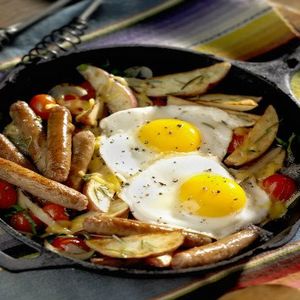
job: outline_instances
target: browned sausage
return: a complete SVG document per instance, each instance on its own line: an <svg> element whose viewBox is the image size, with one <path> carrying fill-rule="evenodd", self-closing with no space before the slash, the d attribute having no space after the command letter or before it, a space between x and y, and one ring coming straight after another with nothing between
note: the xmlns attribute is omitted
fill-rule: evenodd
<svg viewBox="0 0 300 300"><path fill-rule="evenodd" d="M94 134L90 131L81 131L73 136L73 142L72 155L71 166L67 182L65 183L69 186L77 190L80 190L82 182L82 174L81 173L85 174L87 170L90 161L94 152L95 138Z"/></svg>
<svg viewBox="0 0 300 300"><path fill-rule="evenodd" d="M23 167L17 164L4 159L0 157L0 179L4 180L14 185L19 187L35 196L40 197L53 203L59 204L67 208L70 208L78 210L83 210L87 208L88 201L85 195L82 194L77 191L57 182L44 177L41 175Z"/></svg>
<svg viewBox="0 0 300 300"><path fill-rule="evenodd" d="M176 230L176 231L180 230L185 237L184 245L188 241L190 244L192 237L195 241L197 235L197 245L203 245L211 242L213 240L211 238L201 234L195 233L191 233L187 231L153 224L144 223L140 221L128 219L113 217L102 215L97 215L90 217L86 218L83 224L83 228L87 231L93 233L111 235L115 234L119 236L125 236L139 234L168 232Z"/></svg>
<svg viewBox="0 0 300 300"><path fill-rule="evenodd" d="M255 227L253 228L246 229L219 240L213 243L208 244L203 246L191 248L191 249L179 252L173 256L171 264L171 268L185 268L204 265L215 263L229 258L235 255L243 249L250 245L252 243L260 236L260 232L259 228Z"/></svg>
<svg viewBox="0 0 300 300"><path fill-rule="evenodd" d="M34 170L34 167L30 161L20 152L19 151L11 141L2 134L0 134L0 157L16 163L24 167L29 169Z"/></svg>
<svg viewBox="0 0 300 300"><path fill-rule="evenodd" d="M46 141L46 137L40 120L26 102L21 101L17 101L11 105L10 110L10 115L15 125L20 131L20 135L27 137L30 141L28 147L28 152L33 161L38 169L43 173L46 168L45 151Z"/></svg>
<svg viewBox="0 0 300 300"><path fill-rule="evenodd" d="M47 165L46 170L43 174L47 177L54 180L59 182L63 182L67 180L70 169L71 162L72 140L72 135L74 128L71 115L68 109L62 106L55 106L50 109L47 127L47 150L46 159Z"/></svg>

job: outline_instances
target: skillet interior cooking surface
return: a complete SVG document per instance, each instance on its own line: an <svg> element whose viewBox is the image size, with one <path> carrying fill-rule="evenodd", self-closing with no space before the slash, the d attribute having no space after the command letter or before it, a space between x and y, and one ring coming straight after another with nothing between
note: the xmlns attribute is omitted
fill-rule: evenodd
<svg viewBox="0 0 300 300"><path fill-rule="evenodd" d="M9 106L16 100L28 101L32 95L46 92L57 84L65 82L72 83L80 82L82 79L76 70L76 66L83 63L92 64L103 68L110 72L121 71L132 66L146 66L153 70L154 75L158 75L190 70L207 66L222 60L209 55L175 49L158 47L128 46L122 47L105 48L75 53L61 57L55 60L30 66L26 68L20 67L11 73L2 83L0 87L0 107L2 114L0 125L2 130L10 120L8 113ZM163 270L129 269L98 266L85 262L62 258L49 252L33 241L22 236L3 221L0 224L10 234L37 249L42 253L38 263L25 263L23 269L20 263L14 267L12 261L6 265L13 270L32 269L52 266L73 265L99 271L112 271L120 274L159 275L184 274L193 272L206 271L219 266L225 266L265 249L277 247L289 241L296 232L299 225L300 213L299 204L295 202L285 217L267 224L266 229L274 234L273 238L256 244L248 251L231 259L212 265L179 270ZM299 135L299 126L297 126L300 110L299 106L285 93L274 84L254 74L243 69L233 63L232 69L226 77L214 90L230 94L243 94L263 97L258 109L252 112L257 113L262 113L269 103L275 107L281 121L278 136L285 140L294 132ZM0 260L0 264L4 262L3 256ZM54 258L52 263L48 257ZM295 159L299 162L299 156Z"/></svg>

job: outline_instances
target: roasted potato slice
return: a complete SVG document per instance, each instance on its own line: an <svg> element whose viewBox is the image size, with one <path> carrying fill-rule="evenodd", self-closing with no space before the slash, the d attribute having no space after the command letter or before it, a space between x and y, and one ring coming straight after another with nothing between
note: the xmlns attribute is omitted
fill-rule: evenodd
<svg viewBox="0 0 300 300"><path fill-rule="evenodd" d="M278 132L279 122L277 114L273 106L269 106L261 117L256 123L254 127L251 129L241 145L240 145L225 159L225 163L229 166L240 166L253 160L257 158L263 154L270 146L273 142L276 136L277 130Z"/></svg>
<svg viewBox="0 0 300 300"><path fill-rule="evenodd" d="M91 239L86 241L86 244L92 249L106 256L118 258L139 258L162 255L169 252L176 250L183 243L184 237L181 232L177 232L160 233L146 234L134 235L126 237L121 238L114 236L112 238L96 239Z"/></svg>
<svg viewBox="0 0 300 300"><path fill-rule="evenodd" d="M230 70L231 64L227 62L222 62L203 68L199 68L191 71L160 76L143 80L134 78L126 78L129 85L134 90L139 93L144 93L150 97L161 97L170 95L185 96L193 96L203 94L210 88L216 84L225 77L229 70Z"/></svg>
<svg viewBox="0 0 300 300"><path fill-rule="evenodd" d="M215 107L223 109L228 109L238 111L248 111L253 109L257 107L257 103L254 101L250 99L243 99L245 100L235 101L212 101L196 100L196 103L207 106Z"/></svg>
<svg viewBox="0 0 300 300"><path fill-rule="evenodd" d="M283 167L284 159L285 159L286 151L280 147L276 147L267 153L253 164L252 165L237 169L232 169L230 170L234 175L237 180L242 181L250 177L254 176L258 180L262 180L267 177L270 176Z"/></svg>
<svg viewBox="0 0 300 300"><path fill-rule="evenodd" d="M143 107L152 106L153 104L152 100L145 94L143 93L134 93L135 96L137 100L138 106L139 107Z"/></svg>
<svg viewBox="0 0 300 300"><path fill-rule="evenodd" d="M205 101L209 101L226 102L230 101L231 102L238 102L242 100L251 100L257 103L259 103L262 98L262 97L251 96L247 95L238 95L226 94L216 93L214 94L207 94L199 96L200 97L191 98L192 101L202 100Z"/></svg>
<svg viewBox="0 0 300 300"><path fill-rule="evenodd" d="M162 255L154 257L148 257L144 259L144 263L152 267L161 268L165 268L170 266L172 259L172 255L170 254L165 254L163 255Z"/></svg>
<svg viewBox="0 0 300 300"><path fill-rule="evenodd" d="M243 120L247 123L245 126L253 126L255 123L260 117L260 116L240 111L236 111L222 108L223 107L217 107L219 108L234 116L239 118ZM188 100L173 96L168 96L167 99L167 105L174 105L185 106L189 105L200 106L202 105L207 106L212 106L214 105L210 105L210 102L204 103L204 104Z"/></svg>

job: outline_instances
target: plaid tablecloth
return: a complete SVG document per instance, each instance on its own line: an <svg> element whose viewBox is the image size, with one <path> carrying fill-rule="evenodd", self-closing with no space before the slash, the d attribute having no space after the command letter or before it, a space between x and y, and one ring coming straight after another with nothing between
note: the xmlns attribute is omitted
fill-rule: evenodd
<svg viewBox="0 0 300 300"><path fill-rule="evenodd" d="M236 59L252 59L273 50L296 38L295 32L278 15L265 0L154 0L148 1L132 0L128 1L114 0L107 0L91 20L89 29L80 48L85 49L95 48L104 45L129 44L158 44L193 49ZM24 299L94 299L98 298L117 299L124 296L128 299L147 299L151 298L172 299L180 297L184 299L194 299L201 296L205 299L212 299L221 295L226 291L276 280L293 274L297 277L300 273L300 233L294 238L294 242L280 249L263 254L248 261L217 272L200 276L159 279L136 279L113 277L72 269L34 271L16 274L4 271L0 273L0 299L11 299L17 297ZM0 53L0 66L2 70L12 66L37 42L47 33L71 20L88 4L89 0L84 0L68 7L39 23L17 38L14 43ZM300 287L299 281L290 281L295 286ZM7 243L15 244L7 238Z"/></svg>

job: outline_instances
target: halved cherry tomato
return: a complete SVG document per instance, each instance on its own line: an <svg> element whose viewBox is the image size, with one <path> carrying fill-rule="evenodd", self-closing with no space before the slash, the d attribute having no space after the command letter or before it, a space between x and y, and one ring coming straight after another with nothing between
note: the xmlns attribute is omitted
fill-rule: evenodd
<svg viewBox="0 0 300 300"><path fill-rule="evenodd" d="M7 209L16 204L17 202L17 194L15 189L14 186L9 183L5 181L1 181L0 179L0 209Z"/></svg>
<svg viewBox="0 0 300 300"><path fill-rule="evenodd" d="M57 204L49 203L50 204L46 204L43 208L44 211L51 216L51 218L55 220L56 221L65 220L69 220L69 216L67 213L66 209L62 206Z"/></svg>
<svg viewBox="0 0 300 300"><path fill-rule="evenodd" d="M83 82L79 85L87 91L87 95L86 95L82 97L80 97L84 100L88 100L92 98L95 99L96 95L96 92L92 85L87 81L85 81Z"/></svg>
<svg viewBox="0 0 300 300"><path fill-rule="evenodd" d="M47 120L49 116L49 112L50 110L49 106L56 104L56 103L55 99L51 96L47 94L39 94L37 95L36 95L30 100L29 105L37 115L41 117L42 119Z"/></svg>
<svg viewBox="0 0 300 300"><path fill-rule="evenodd" d="M40 229L43 225L42 221L41 221L36 217L33 214L25 212L26 211L19 211L12 215L9 222L12 227L19 231L31 233L33 233L33 227L31 226L34 226L36 231L37 230ZM29 221L29 217L32 220L33 224Z"/></svg>
<svg viewBox="0 0 300 300"><path fill-rule="evenodd" d="M154 106L166 106L167 104L165 99L157 97L157 98L152 99L152 102Z"/></svg>
<svg viewBox="0 0 300 300"><path fill-rule="evenodd" d="M231 154L238 146L242 144L245 138L245 135L241 135L233 134L232 140L231 141L228 147L227 152L229 154Z"/></svg>
<svg viewBox="0 0 300 300"><path fill-rule="evenodd" d="M90 251L90 249L85 243L83 239L72 237L56 237L52 242L51 244L56 248L63 251L70 252L74 252L74 246L75 246L85 251Z"/></svg>
<svg viewBox="0 0 300 300"><path fill-rule="evenodd" d="M294 180L284 175L280 174L274 174L264 179L262 183L263 187L268 194L272 197L277 200L284 201L288 200L296 191L297 188Z"/></svg>

